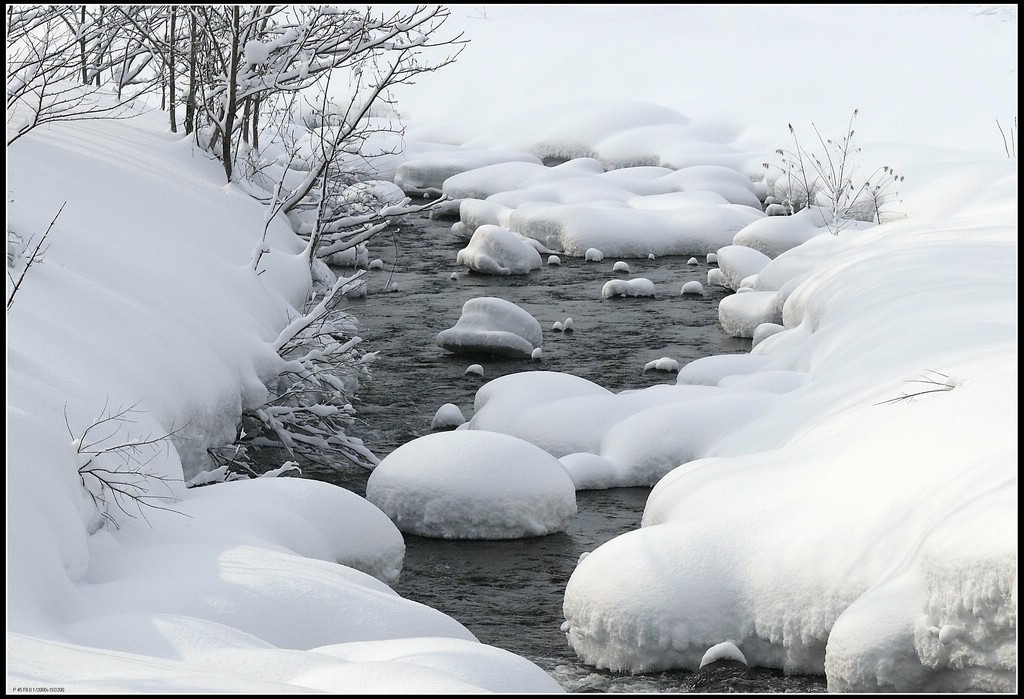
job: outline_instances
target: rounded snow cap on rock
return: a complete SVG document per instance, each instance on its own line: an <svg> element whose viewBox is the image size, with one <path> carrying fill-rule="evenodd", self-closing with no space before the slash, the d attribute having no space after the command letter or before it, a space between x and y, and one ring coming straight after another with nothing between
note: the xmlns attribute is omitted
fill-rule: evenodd
<svg viewBox="0 0 1024 699"><path fill-rule="evenodd" d="M454 404L450 403L446 403L437 410L431 422L431 429L453 429L466 422L466 420L460 408Z"/></svg>
<svg viewBox="0 0 1024 699"><path fill-rule="evenodd" d="M577 510L574 483L560 462L549 453L525 441L505 434L474 430L458 430L431 434L406 443L386 457L371 473L366 489L366 498L389 516L401 532L427 537L455 539L506 539L541 536L565 530Z"/></svg>
<svg viewBox="0 0 1024 699"><path fill-rule="evenodd" d="M560 265L561 261L560 257L556 255L550 255L547 259L547 265Z"/></svg>
<svg viewBox="0 0 1024 699"><path fill-rule="evenodd" d="M602 294L603 298L625 297L654 297L656 294L653 282L646 278L639 277L628 280L611 280L605 283L602 289Z"/></svg>
<svg viewBox="0 0 1024 699"><path fill-rule="evenodd" d="M480 364L473 364L468 366L464 372L464 375L471 375L484 376L484 367Z"/></svg>
<svg viewBox="0 0 1024 699"><path fill-rule="evenodd" d="M461 316L455 326L439 333L435 339L436 344L448 351L455 353L479 353L528 358L532 356L533 350L542 345L542 333L540 324L531 314L513 303L497 297L477 297L464 303Z"/></svg>
<svg viewBox="0 0 1024 699"><path fill-rule="evenodd" d="M623 261L617 261L613 266L613 272L629 273L630 271L629 265Z"/></svg>
<svg viewBox="0 0 1024 699"><path fill-rule="evenodd" d="M699 668L702 668L719 660L735 660L747 665L747 661L742 653L735 644L729 641L725 641L709 648L702 657Z"/></svg>
<svg viewBox="0 0 1024 699"><path fill-rule="evenodd" d="M590 261L599 262L603 260L604 256L602 252L596 248L588 248L585 253L585 261Z"/></svg>
<svg viewBox="0 0 1024 699"><path fill-rule="evenodd" d="M703 285L697 281L690 281L685 283L681 288L681 295L690 294L703 295Z"/></svg>
<svg viewBox="0 0 1024 699"><path fill-rule="evenodd" d="M667 357L663 357L646 363L644 371L656 370L670 372L677 372L679 369L679 364L677 360Z"/></svg>

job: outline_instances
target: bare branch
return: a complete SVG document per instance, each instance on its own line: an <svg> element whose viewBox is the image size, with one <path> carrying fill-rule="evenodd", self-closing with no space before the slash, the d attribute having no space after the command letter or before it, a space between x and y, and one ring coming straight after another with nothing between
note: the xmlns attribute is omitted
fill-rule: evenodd
<svg viewBox="0 0 1024 699"><path fill-rule="evenodd" d="M46 253L46 248L42 247L67 202L65 201L62 205L33 249L24 267L18 277L14 282L12 290L6 302L6 313L10 312L16 294L20 288L29 270L36 262L41 260L42 256ZM31 243L31 237L28 242Z"/></svg>

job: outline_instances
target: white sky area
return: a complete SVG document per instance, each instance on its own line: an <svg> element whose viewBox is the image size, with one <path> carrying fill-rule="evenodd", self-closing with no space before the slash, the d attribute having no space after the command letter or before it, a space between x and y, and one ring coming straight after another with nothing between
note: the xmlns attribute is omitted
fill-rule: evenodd
<svg viewBox="0 0 1024 699"><path fill-rule="evenodd" d="M653 486L641 526L585 555L566 584L564 632L571 647L588 664L623 672L684 668L696 670L708 657L826 675L830 691L1016 691L1017 654L1017 159L1007 158L994 119L1007 126L1017 112L1017 14L1014 6L455 6L453 24L473 41L455 65L397 93L408 124L406 155L382 161L381 176L411 190L458 192L461 218L452 233L467 242L461 263L483 272L542 275L550 251L570 258L600 251L611 278L614 261L653 255L719 259L707 282L738 290L719 306L722 328L707 329L757 340L750 353L703 358L680 367L666 356L661 371L679 371L642 390L616 392L615 387L541 369L529 361L552 330L500 297L470 300L454 328L439 331L437 352L486 347L523 355L524 371L484 383L469 415L449 409L437 419L457 429L413 440L380 461L363 498L329 484L291 478L265 478L185 490L208 447L231 442L241 411L265 399L264 382L281 368L273 343L310 295L304 244L280 219L267 228L268 252L256 274L249 265L266 212L186 138L170 134L160 113L134 119L59 123L32 131L7 149L8 258L24 265L25 243L54 219L46 253L27 275L7 313L7 687L63 687L67 692L559 693L563 688L534 663L478 641L460 622L387 586L401 574L405 532L445 538L513 538L561 531L576 513L575 491L608 487ZM892 218L880 226L851 225L836 236L809 209L804 215L766 217L757 202L772 188L759 165L788 143L786 124L840 134L857 106L858 162L867 168L888 163L906 176ZM131 407L131 422L87 436L103 444L180 430L174 441L144 454L160 507L109 511L108 522L86 469L86 427L106 415ZM678 286L615 273L617 292L672 296L687 304ZM544 156L576 158L543 169Z"/></svg>
<svg viewBox="0 0 1024 699"><path fill-rule="evenodd" d="M1005 5L584 5L466 5L452 7L452 23L471 39L459 61L449 69L421 78L407 96L400 96L402 111L417 121L440 116L487 124L524 106L541 106L556 102L620 100L656 103L729 131L751 145L775 148L787 135L786 124L843 127L854 107L863 110L863 139L984 150L1003 150L993 120L1007 123L1017 112L1016 9Z"/></svg>

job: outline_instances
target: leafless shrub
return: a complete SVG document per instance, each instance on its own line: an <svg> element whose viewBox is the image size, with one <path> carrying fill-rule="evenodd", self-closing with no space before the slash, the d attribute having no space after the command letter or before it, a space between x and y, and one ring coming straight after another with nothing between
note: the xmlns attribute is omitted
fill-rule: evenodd
<svg viewBox="0 0 1024 699"><path fill-rule="evenodd" d="M99 415L77 436L72 428L65 408L65 423L78 460L78 472L83 487L90 495L104 521L115 528L120 528L119 518L123 516L132 519L141 517L148 522L146 510L151 509L177 512L165 504L174 501L174 494L170 484L181 480L169 477L150 467L151 462L163 451L168 452L173 437L188 425L157 435L151 432L140 435L134 432L135 417L138 413L137 403L125 408L110 408L106 402Z"/></svg>

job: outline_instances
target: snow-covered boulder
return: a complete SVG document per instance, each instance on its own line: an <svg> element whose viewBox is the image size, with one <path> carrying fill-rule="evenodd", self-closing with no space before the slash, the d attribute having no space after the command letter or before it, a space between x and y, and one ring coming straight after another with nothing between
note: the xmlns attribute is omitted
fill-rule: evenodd
<svg viewBox="0 0 1024 699"><path fill-rule="evenodd" d="M519 234L492 224L486 224L478 228L473 234L467 247L457 253L457 263L468 267L472 270L481 273L499 275L524 274L542 267L542 260L533 240L529 241Z"/></svg>
<svg viewBox="0 0 1024 699"><path fill-rule="evenodd" d="M783 319L782 308L778 292L772 291L755 291L752 290L724 297L719 304L719 318L724 332L734 337L751 338L759 325L766 323L781 324Z"/></svg>
<svg viewBox="0 0 1024 699"><path fill-rule="evenodd" d="M646 278L639 277L628 280L611 280L605 283L602 289L602 296L605 298L624 297L654 297L656 294L653 282Z"/></svg>
<svg viewBox="0 0 1024 699"><path fill-rule="evenodd" d="M531 358L534 349L542 345L542 331L539 322L528 312L511 302L495 297L477 297L464 303L461 315L455 326L439 333L435 340L439 346L452 353L479 353Z"/></svg>
<svg viewBox="0 0 1024 699"><path fill-rule="evenodd" d="M421 536L454 539L505 539L538 536L564 531L570 519L576 514L575 484L558 459L538 447L512 436L484 431L458 430L428 435L401 446L378 465L367 482L366 498L390 517L401 531Z"/></svg>
<svg viewBox="0 0 1024 699"><path fill-rule="evenodd" d="M759 273L771 260L768 256L752 248L735 245L729 245L719 249L717 254L719 269L724 276L727 288L736 290L743 286L743 281L752 275Z"/></svg>
<svg viewBox="0 0 1024 699"><path fill-rule="evenodd" d="M444 430L456 428L465 422L465 418L461 410L457 405L450 403L446 403L438 408L431 422L431 429Z"/></svg>

